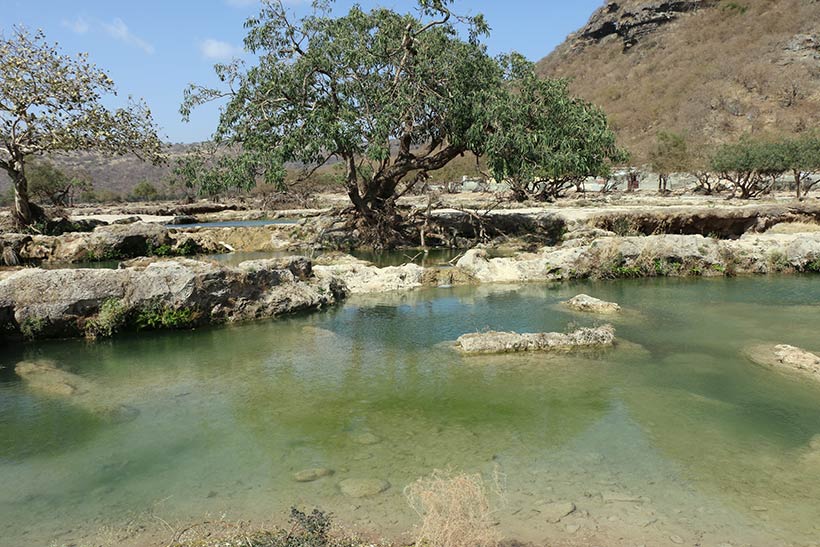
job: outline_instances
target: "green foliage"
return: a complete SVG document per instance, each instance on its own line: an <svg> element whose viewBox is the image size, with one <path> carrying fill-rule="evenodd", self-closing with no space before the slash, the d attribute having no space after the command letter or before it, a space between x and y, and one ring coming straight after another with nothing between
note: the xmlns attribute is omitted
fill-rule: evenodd
<svg viewBox="0 0 820 547"><path fill-rule="evenodd" d="M29 194L38 201L48 203L54 206L61 207L72 205L78 192L85 192L92 188L91 182L83 178L70 176L59 169L51 163L46 161L36 161L31 163L26 172Z"/></svg>
<svg viewBox="0 0 820 547"><path fill-rule="evenodd" d="M714 153L711 160L711 168L731 184L735 192L740 191L743 198L754 197L770 190L777 178L788 172L792 171L798 198L817 183L811 180L810 174L820 172L820 138L815 134L806 134L792 138L784 138L777 140L756 140L746 137L738 142L721 146Z"/></svg>
<svg viewBox="0 0 820 547"><path fill-rule="evenodd" d="M652 168L655 172L668 174L672 173L685 171L689 165L689 157L686 139L681 135L670 132L660 132L657 136L657 142L655 147L650 153L650 160Z"/></svg>
<svg viewBox="0 0 820 547"><path fill-rule="evenodd" d="M29 341L37 339L46 330L50 323L47 319L40 317L26 317L20 324L20 331L24 338Z"/></svg>
<svg viewBox="0 0 820 547"><path fill-rule="evenodd" d="M109 338L116 334L126 325L129 313L128 307L120 299L112 298L103 302L97 315L86 323L85 329L87 337L92 339L105 338Z"/></svg>
<svg viewBox="0 0 820 547"><path fill-rule="evenodd" d="M102 97L116 93L113 82L107 74L88 61L86 53L73 57L61 54L56 44L49 44L41 30L31 35L24 29L16 28L9 37L0 37L0 168L4 169L13 181L20 205L13 211L17 224L28 225L34 220L29 204L28 185L25 168L30 157L46 153L79 150L95 150L117 155L135 152L141 157L160 163L164 158L150 110L142 101L131 101L126 108L110 110L103 105Z"/></svg>
<svg viewBox="0 0 820 547"><path fill-rule="evenodd" d="M756 140L746 137L736 143L726 144L717 148L711 159L711 168L720 174L721 178L730 183L734 196L740 191L740 197L746 199L756 197L771 190L773 179L785 172L786 166L782 151L778 144L768 141Z"/></svg>
<svg viewBox="0 0 820 547"><path fill-rule="evenodd" d="M138 313L135 320L136 325L140 330L149 329L184 329L193 326L196 320L196 315L192 309L188 308L175 308L160 304L157 304L141 309Z"/></svg>
<svg viewBox="0 0 820 547"><path fill-rule="evenodd" d="M148 181L142 181L134 187L130 194L131 198L138 201L154 201L160 198L159 192L155 186Z"/></svg>
<svg viewBox="0 0 820 547"><path fill-rule="evenodd" d="M817 259L807 264L804 269L808 272L816 273L820 273L820 258Z"/></svg>
<svg viewBox="0 0 820 547"><path fill-rule="evenodd" d="M249 67L236 63L214 67L228 91L193 86L187 90L181 112L186 119L198 105L227 97L215 135L215 145L224 147L224 154L203 154L183 159L175 170L179 181L204 193L251 187L258 181L281 185L285 179L284 163L305 165L304 176L334 159L344 168L342 181L364 226L379 231L378 236L391 237L397 197L427 180L428 176L466 153L488 154L498 176L523 181L531 177L562 180L606 172L607 164L623 157L600 109L568 96L565 82L539 81L532 65L516 54L493 60L479 39L489 30L482 16L460 17L450 11L448 0L419 0L417 14L402 14L382 7L367 11L356 5L344 17L330 17L328 2L315 0L313 14L294 21L281 2L263 0L260 14L247 21L246 49L258 57L257 65Z"/></svg>
<svg viewBox="0 0 820 547"><path fill-rule="evenodd" d="M509 181L517 198L534 197L538 199L549 199L558 197L566 190L588 177L609 176L611 165L627 161L628 155L616 146L616 138L603 111L588 102L570 96L566 80L542 80L535 73L532 65L519 55L502 57L502 65L507 71L509 82L494 103L489 105L491 129L481 150L486 156L487 163L495 179Z"/></svg>
<svg viewBox="0 0 820 547"><path fill-rule="evenodd" d="M690 160L686 139L681 135L669 132L660 132L657 136L657 141L655 146L650 152L650 161L652 169L658 174L659 180L659 190L665 191L668 190L668 179L670 174L685 171L690 167Z"/></svg>

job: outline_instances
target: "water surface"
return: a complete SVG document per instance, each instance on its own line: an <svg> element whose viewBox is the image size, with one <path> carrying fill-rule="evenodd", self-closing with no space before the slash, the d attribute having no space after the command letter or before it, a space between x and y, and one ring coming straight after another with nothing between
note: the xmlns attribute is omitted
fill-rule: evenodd
<svg viewBox="0 0 820 547"><path fill-rule="evenodd" d="M0 376L0 546L72 544L127 523L188 522L223 513L229 518L267 518L285 516L290 505L322 506L347 524L398 534L411 528L415 518L402 497L404 486L438 468L503 475L507 492L496 516L505 535L544 544L546 538L567 536L566 524L657 546L677 535L687 544L810 545L820 533L820 454L810 451L811 439L820 433L820 385L751 364L740 353L748 345L771 341L820 350L820 284L815 276L706 280L655 280L575 285L481 286L355 298L328 312L225 328L132 337L105 343L63 342L2 350ZM614 351L577 355L459 356L445 344L464 333L484 330L551 331L599 323L599 319L563 310L557 303L580 292L619 302L626 312L614 321L623 344ZM92 395L51 399L30 389L13 374L14 363L22 359L49 359L93 383ZM377 478L389 481L392 488L375 498L351 500L340 493L337 482L346 478ZM574 501L579 510L559 524L548 523L534 508L549 501ZM291 474L308 467L330 467L336 474L312 483L295 483Z"/></svg>

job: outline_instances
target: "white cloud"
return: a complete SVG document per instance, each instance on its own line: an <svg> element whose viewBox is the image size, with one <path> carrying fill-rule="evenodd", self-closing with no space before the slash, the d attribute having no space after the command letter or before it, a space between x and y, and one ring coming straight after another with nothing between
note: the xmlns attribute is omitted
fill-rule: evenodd
<svg viewBox="0 0 820 547"><path fill-rule="evenodd" d="M68 20L64 19L62 22L62 26L66 28L77 34L86 34L90 29L90 25L83 17L79 16L72 20Z"/></svg>
<svg viewBox="0 0 820 547"><path fill-rule="evenodd" d="M213 39L207 39L200 43L200 49L201 53L205 58L215 60L229 60L234 57L241 55L243 51L242 48L238 47L226 42Z"/></svg>
<svg viewBox="0 0 820 547"><path fill-rule="evenodd" d="M153 54L155 50L153 45L133 34L121 18L116 18L109 23L105 22L101 23L103 30L110 36L125 43L139 48L148 54Z"/></svg>

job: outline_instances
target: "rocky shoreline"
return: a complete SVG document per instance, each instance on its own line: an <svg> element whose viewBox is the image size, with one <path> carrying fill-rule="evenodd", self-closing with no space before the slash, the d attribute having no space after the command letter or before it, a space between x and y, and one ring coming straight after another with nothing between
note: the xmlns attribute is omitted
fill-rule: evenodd
<svg viewBox="0 0 820 547"><path fill-rule="evenodd" d="M344 298L345 287L332 278L314 276L311 261L298 257L243 262L236 267L225 267L212 263L187 259L172 259L133 265L120 269L62 269L58 270L24 269L10 274L0 281L0 340L63 338L84 336L92 338L110 336L131 330L177 329L273 317L302 310L318 309L329 306Z"/></svg>
<svg viewBox="0 0 820 547"><path fill-rule="evenodd" d="M91 230L57 235L0 234L4 262L64 268L44 269L18 266L0 270L0 340L111 336L117 332L138 329L184 328L272 317L287 313L333 305L349 294L366 294L468 284L550 282L583 279L614 279L656 277L707 277L783 273L820 273L820 208L810 203L765 203L730 207L707 201L697 205L639 204L589 206L583 203L554 207L499 209L480 216L477 209L445 208L430 212L440 226L448 226L449 238L470 248L450 262L427 267L409 261L403 265L380 267L344 253L329 252L327 234L338 230L340 219L329 210L285 211L293 223L258 226L186 227L144 222L136 218L107 218L115 224L100 225L101 219L84 216L80 221ZM209 257L234 252L312 254L317 258L280 258L244 262L233 268L221 265ZM617 313L617 305L586 300L564 304L571 309L596 313ZM259 218L258 212L228 209L207 215L207 220ZM71 264L103 260L119 269L80 269ZM475 237L480 230L490 239Z"/></svg>

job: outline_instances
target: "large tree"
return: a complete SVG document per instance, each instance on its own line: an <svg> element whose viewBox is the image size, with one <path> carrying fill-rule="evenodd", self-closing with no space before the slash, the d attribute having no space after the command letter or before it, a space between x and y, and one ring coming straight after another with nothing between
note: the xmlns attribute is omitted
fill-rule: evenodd
<svg viewBox="0 0 820 547"><path fill-rule="evenodd" d="M190 86L181 110L186 119L197 105L216 100L226 100L214 138L231 152L211 164L218 176L202 176L197 161L187 163L182 170L207 187L217 180L231 180L238 186L251 186L258 180L276 184L284 181L286 162L303 165L306 174L333 162L343 165L345 187L355 212L356 222L374 245L385 245L396 236L398 198L435 171L466 152L515 154L523 152L514 142L492 146L489 137L502 131L515 131L518 136L552 128L548 120L565 111L543 101L566 100L565 86L559 85L527 95L521 92L535 87L534 67L517 57L513 67L489 56L479 39L488 29L482 17L458 17L449 10L450 0L418 0L418 14L400 14L382 7L367 12L355 5L346 16L331 17L329 1L314 0L312 14L295 21L281 1L263 0L261 14L247 21L246 47L259 61L249 68L239 62L215 66L219 79L227 84L223 90ZM592 131L600 130L599 113L575 103L584 118L574 118L573 134L567 134L565 124L548 136L553 153L561 154L580 146L579 156L586 155L584 121L593 121ZM573 163L572 176L584 176L590 158L584 157ZM522 165L510 161L506 168L495 170L505 176L519 176ZM533 124L529 114L540 116ZM527 101L525 115L521 101Z"/></svg>
<svg viewBox="0 0 820 547"><path fill-rule="evenodd" d="M48 43L40 30L33 34L17 27L8 38L0 36L0 166L11 178L15 192L14 219L18 225L28 226L35 220L29 198L26 164L34 156L80 150L93 150L116 155L134 153L146 160L157 162L162 160L161 144L150 111L142 101L129 100L128 107L114 110L107 109L102 102L103 96L116 94L114 84L109 76L89 61L85 53L74 57L61 54L56 45Z"/></svg>

